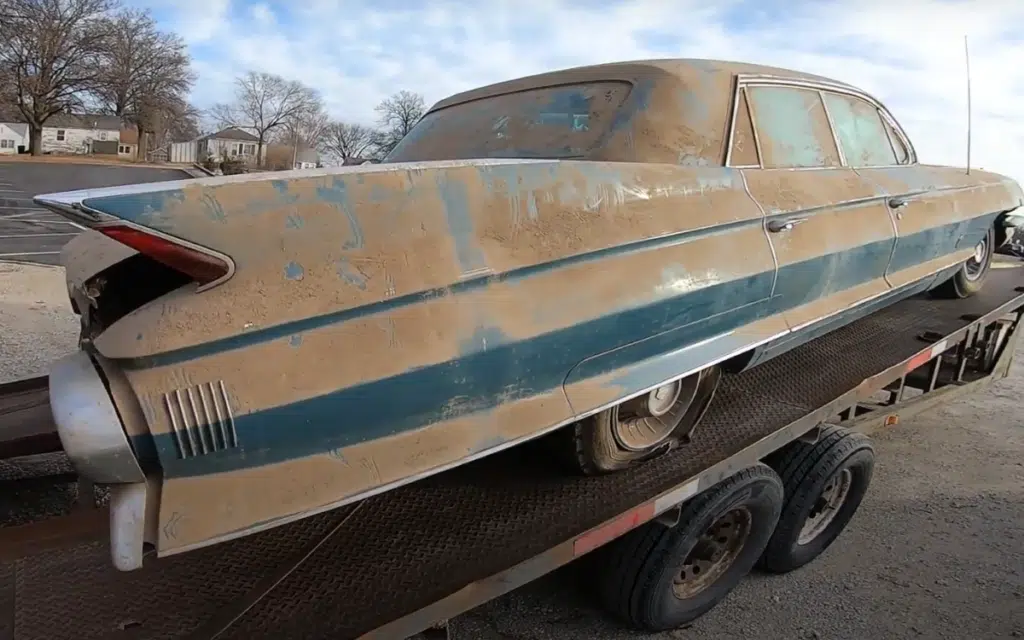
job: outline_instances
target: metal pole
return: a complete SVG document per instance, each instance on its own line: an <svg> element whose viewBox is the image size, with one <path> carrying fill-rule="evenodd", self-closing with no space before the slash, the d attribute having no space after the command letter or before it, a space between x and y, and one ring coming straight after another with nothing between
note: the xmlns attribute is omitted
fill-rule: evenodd
<svg viewBox="0 0 1024 640"><path fill-rule="evenodd" d="M971 130L972 126L971 103L971 91L970 68L968 42L968 38L965 33L964 40L964 44L966 71L967 103L967 157L966 168L967 174L970 174L971 158Z"/></svg>

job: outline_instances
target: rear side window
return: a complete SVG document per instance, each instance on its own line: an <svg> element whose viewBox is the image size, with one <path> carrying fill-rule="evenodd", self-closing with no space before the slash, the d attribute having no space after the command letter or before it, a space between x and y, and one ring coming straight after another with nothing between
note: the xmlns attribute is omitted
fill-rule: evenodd
<svg viewBox="0 0 1024 640"><path fill-rule="evenodd" d="M815 90L778 86L748 86L747 91L760 145L764 168L840 167L839 155L819 93Z"/></svg>
<svg viewBox="0 0 1024 640"><path fill-rule="evenodd" d="M747 97L745 88L741 88L738 95L734 124L732 146L730 157L730 166L737 167L755 167L760 165L754 132L749 110Z"/></svg>
<svg viewBox="0 0 1024 640"><path fill-rule="evenodd" d="M825 93L825 101L841 146L846 164L851 167L889 166L898 164L896 155L889 134L878 110L874 105L853 96L831 93Z"/></svg>
<svg viewBox="0 0 1024 640"><path fill-rule="evenodd" d="M535 89L475 100L429 113L410 131L387 157L386 162L484 158L577 158L585 156L597 147L629 93L631 85L624 82L599 82Z"/></svg>

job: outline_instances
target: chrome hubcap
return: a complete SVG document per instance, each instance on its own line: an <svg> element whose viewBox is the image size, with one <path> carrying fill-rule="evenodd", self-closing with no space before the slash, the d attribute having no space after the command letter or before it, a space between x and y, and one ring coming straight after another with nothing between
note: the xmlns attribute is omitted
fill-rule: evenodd
<svg viewBox="0 0 1024 640"><path fill-rule="evenodd" d="M976 245L974 254L973 258L976 262L980 263L984 260L985 254L985 247L986 243L983 241Z"/></svg>
<svg viewBox="0 0 1024 640"><path fill-rule="evenodd" d="M695 374L686 378L663 385L643 395L628 401L618 407L614 416L612 435L619 446L628 451L642 452L652 448L667 439L682 421L693 403L700 386L700 374Z"/></svg>
<svg viewBox="0 0 1024 640"><path fill-rule="evenodd" d="M965 262L965 274L969 280L975 280L981 275L989 259L988 252L988 241L986 237L975 246L973 255Z"/></svg>

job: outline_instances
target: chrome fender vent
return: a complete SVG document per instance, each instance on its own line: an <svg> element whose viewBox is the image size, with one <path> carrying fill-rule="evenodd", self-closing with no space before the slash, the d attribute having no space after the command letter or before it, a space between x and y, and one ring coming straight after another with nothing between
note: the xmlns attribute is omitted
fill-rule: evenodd
<svg viewBox="0 0 1024 640"><path fill-rule="evenodd" d="M175 390L164 394L164 401L169 417L179 457L184 459L238 447L238 441L234 417L223 381L216 381Z"/></svg>

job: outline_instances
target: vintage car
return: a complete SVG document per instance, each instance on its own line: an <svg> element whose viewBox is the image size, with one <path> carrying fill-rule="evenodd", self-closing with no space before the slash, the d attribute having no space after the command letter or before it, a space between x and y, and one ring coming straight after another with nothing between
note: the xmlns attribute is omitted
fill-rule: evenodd
<svg viewBox="0 0 1024 640"><path fill-rule="evenodd" d="M907 296L930 291L965 297L982 288L996 247L1005 241L1004 216L1023 204L1019 184L996 173L920 164L907 134L881 102L847 83L781 69L707 60L666 60L608 64L547 73L469 91L438 102L381 164L234 176L40 195L35 201L89 228L64 250L69 290L83 324L82 349L55 364L50 375L52 409L65 449L82 474L112 486L112 551L117 568L139 568L146 543L163 557L249 534L376 494L559 429L566 455L587 473L618 470L702 436L696 428L724 372L743 370Z"/></svg>

